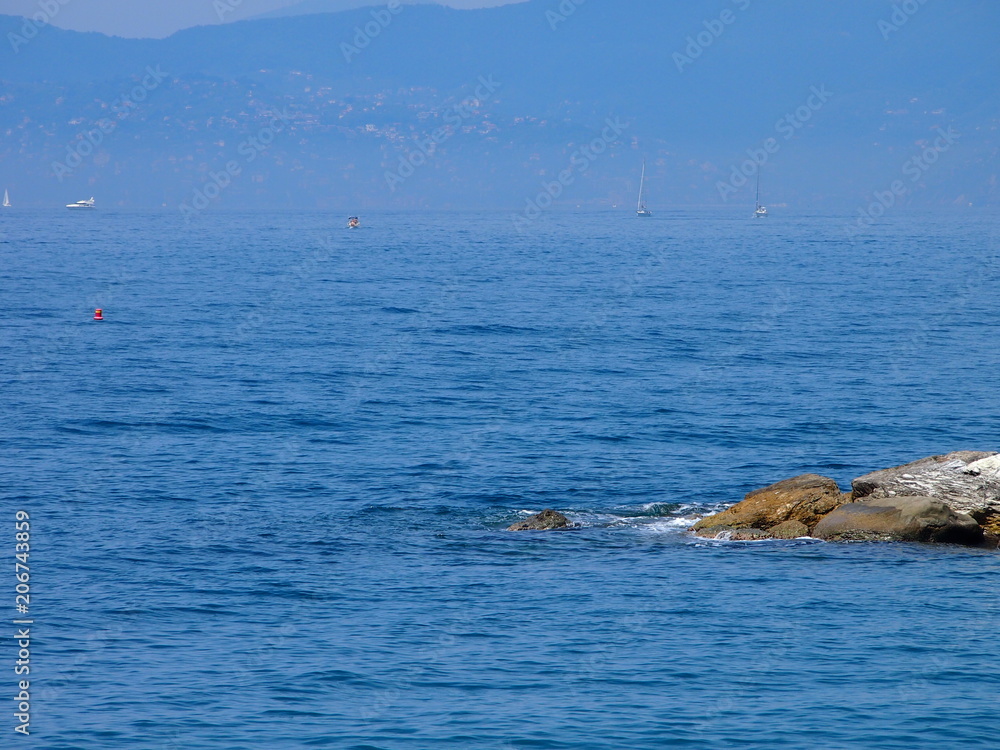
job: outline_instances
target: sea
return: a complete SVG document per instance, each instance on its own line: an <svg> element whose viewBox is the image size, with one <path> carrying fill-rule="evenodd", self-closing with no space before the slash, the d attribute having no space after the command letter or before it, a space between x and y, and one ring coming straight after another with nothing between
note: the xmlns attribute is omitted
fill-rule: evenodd
<svg viewBox="0 0 1000 750"><path fill-rule="evenodd" d="M1000 747L997 724L1000 553L946 546L824 543L816 540L729 542L694 538L687 530L698 518L739 501L746 492L805 472L831 476L843 487L869 471L959 449L1000 450L1000 218L986 210L896 211L859 226L851 212L832 213L677 211L639 220L631 212L547 211L526 224L503 212L371 212L351 231L344 216L316 211L176 212L27 210L0 212L0 502L5 599L0 690L2 747L55 750L627 750L670 748L919 749ZM15 610L15 513L30 520L30 608ZM568 515L575 528L551 533L507 533L506 526L548 507ZM30 619L29 675L17 676L19 620ZM16 731L21 680L28 680L30 734Z"/></svg>

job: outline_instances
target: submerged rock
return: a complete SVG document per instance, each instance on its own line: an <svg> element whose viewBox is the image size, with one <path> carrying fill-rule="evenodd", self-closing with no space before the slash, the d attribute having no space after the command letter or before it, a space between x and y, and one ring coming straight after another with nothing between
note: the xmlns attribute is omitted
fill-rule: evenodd
<svg viewBox="0 0 1000 750"><path fill-rule="evenodd" d="M568 528L570 524L569 520L562 514L550 509L547 509L523 521L514 524L508 527L507 531L551 530Z"/></svg>
<svg viewBox="0 0 1000 750"><path fill-rule="evenodd" d="M983 530L971 516L957 513L942 501L931 497L901 496L888 498L874 498L861 502L842 505L821 520L812 532L813 536L830 541L900 541L947 543L981 547L983 541Z"/></svg>
<svg viewBox="0 0 1000 750"><path fill-rule="evenodd" d="M925 458L905 465L873 472L856 479L852 482L854 500L861 500L913 496L936 498L957 513L969 515L989 531L1000 532L1000 454L992 452L961 451Z"/></svg>
<svg viewBox="0 0 1000 750"><path fill-rule="evenodd" d="M742 528L738 529L730 526L720 526L722 525L700 529L694 533L698 536L704 538L731 541L752 541L773 538L769 532L754 528Z"/></svg>
<svg viewBox="0 0 1000 750"><path fill-rule="evenodd" d="M742 502L720 513L700 520L693 528L698 531L716 526L724 526L738 529L749 528L767 530L789 521L797 521L806 527L807 531L813 528L822 517L849 500L840 490L836 482L832 479L813 474L807 474L783 481L747 494Z"/></svg>
<svg viewBox="0 0 1000 750"><path fill-rule="evenodd" d="M735 541L749 541L765 539L794 539L809 535L809 528L799 521L786 521L767 530L756 528L736 528L731 526L719 525L708 527L703 527L694 531L695 535L702 538Z"/></svg>
<svg viewBox="0 0 1000 750"><path fill-rule="evenodd" d="M806 525L799 521L793 520L789 520L775 526L768 530L773 538L780 539L795 539L809 535L810 531Z"/></svg>

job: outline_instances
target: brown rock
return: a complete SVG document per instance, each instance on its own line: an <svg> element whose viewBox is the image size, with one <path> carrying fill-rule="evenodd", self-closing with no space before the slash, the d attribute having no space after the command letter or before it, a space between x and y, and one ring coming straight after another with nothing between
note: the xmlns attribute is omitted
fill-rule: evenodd
<svg viewBox="0 0 1000 750"><path fill-rule="evenodd" d="M955 512L940 500L928 497L894 497L890 498L875 498L862 502L843 505L822 519L812 531L814 537L831 541L902 541L948 543L975 546L981 546L984 532L972 517Z"/></svg>
<svg viewBox="0 0 1000 750"><path fill-rule="evenodd" d="M795 539L809 535L809 528L801 522L796 520L788 520L769 529L769 533L776 539Z"/></svg>
<svg viewBox="0 0 1000 750"><path fill-rule="evenodd" d="M514 524L508 527L507 531L548 530L563 529L567 528L571 525L567 517L562 514L550 509L547 509L525 520Z"/></svg>
<svg viewBox="0 0 1000 750"><path fill-rule="evenodd" d="M703 519L694 525L695 531L716 526L728 526L734 528L755 528L766 530L790 520L798 521L811 530L822 517L843 504L847 496L842 493L834 480L814 474L807 474L780 482L765 488L748 493L742 502L720 513Z"/></svg>

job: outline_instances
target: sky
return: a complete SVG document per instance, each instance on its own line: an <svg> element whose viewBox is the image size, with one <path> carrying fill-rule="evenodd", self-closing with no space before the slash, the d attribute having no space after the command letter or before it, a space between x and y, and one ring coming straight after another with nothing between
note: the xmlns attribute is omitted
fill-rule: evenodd
<svg viewBox="0 0 1000 750"><path fill-rule="evenodd" d="M193 26L220 23L220 14L225 22L241 20L284 7L297 4L298 0L0 0L0 14L32 16L49 8L58 7L52 15L51 24L63 28L78 31L94 31L125 37L165 37L181 29ZM520 0L441 0L441 4L456 8L469 9L506 4ZM220 7L232 8L231 12L220 12ZM372 5L380 4L378 0L372 0Z"/></svg>

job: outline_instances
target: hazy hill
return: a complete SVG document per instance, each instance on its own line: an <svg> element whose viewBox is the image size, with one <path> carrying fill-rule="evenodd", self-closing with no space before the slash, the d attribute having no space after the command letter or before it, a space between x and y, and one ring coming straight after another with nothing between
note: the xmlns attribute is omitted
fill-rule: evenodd
<svg viewBox="0 0 1000 750"><path fill-rule="evenodd" d="M998 90L1000 5L986 0L928 3L896 30L886 30L894 5L870 0L673 1L586 2L564 18L553 0L535 0L491 9L462 12L434 5L405 6L368 44L345 57L343 45L356 45L375 11L369 8L188 29L164 40L123 40L46 28L16 53L0 52L3 95L0 130L7 133L0 170L22 173L38 199L70 184L98 186L131 201L175 203L260 127L268 110L282 106L297 114L294 124L255 162L253 177L238 181L219 200L313 205L350 199L373 205L516 205L570 163L574 150L599 134L606 118L615 116L627 124L626 134L561 196L568 202L632 202L641 155L650 158L650 200L662 206L721 203L716 183L769 136L781 143L765 170L771 203L850 207L898 178L907 162L936 137L936 128L952 128L962 136L921 179L906 200L935 203L995 201L1000 97ZM147 64L169 71L171 80L149 95L102 145L101 152L60 184L53 178L49 164L108 103L140 79ZM390 192L384 174L444 120L448 108L472 95L482 75L501 84L404 186ZM808 103L813 87L833 94L801 122L794 112ZM0 33L17 33L24 20L0 16ZM796 126L787 140L775 124L790 113ZM149 187L148 173L159 176L154 190Z"/></svg>
<svg viewBox="0 0 1000 750"><path fill-rule="evenodd" d="M378 0L301 0L301 2L282 8L255 16L253 20L269 19L296 16L335 13L366 7L385 7L387 2L378 2ZM399 0L401 4L411 5L416 4L433 4L436 0Z"/></svg>

